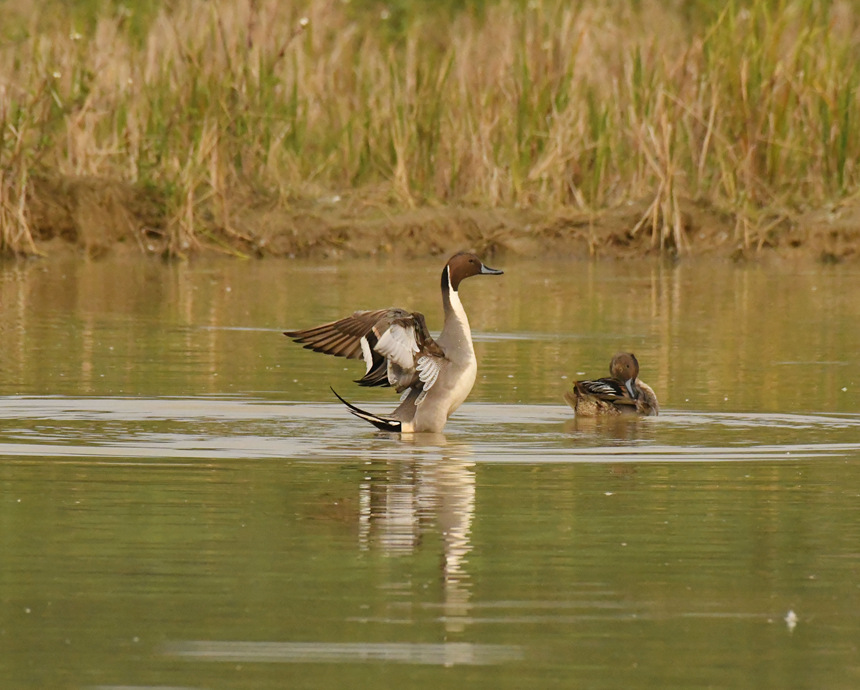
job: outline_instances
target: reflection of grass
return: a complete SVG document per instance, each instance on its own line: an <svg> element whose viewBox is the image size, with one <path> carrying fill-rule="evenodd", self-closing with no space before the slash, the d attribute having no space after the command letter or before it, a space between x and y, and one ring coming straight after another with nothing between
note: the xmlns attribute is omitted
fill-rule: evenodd
<svg viewBox="0 0 860 690"><path fill-rule="evenodd" d="M60 175L114 178L157 193L164 205L169 249L176 254L193 250L202 235L229 240L242 234L233 224L237 205L261 197L280 205L355 188L374 190L370 203L404 206L445 203L596 210L633 198L652 200L633 233L649 233L653 246L680 253L689 245L679 200L697 197L735 216L738 245L752 248L764 241L765 230L803 205L822 206L857 190L858 125L856 33L860 25L848 2L832 7L808 0L713 3L714 9L693 22L683 11L665 11L660 2L493 2L465 12L449 1L435 10L397 1L382 13L377 5L312 0L301 15L294 5L258 0L136 4L79 3L79 15L63 13L64 2L31 17L22 9L4 19L0 60L0 249L34 252L26 204L34 177Z"/></svg>

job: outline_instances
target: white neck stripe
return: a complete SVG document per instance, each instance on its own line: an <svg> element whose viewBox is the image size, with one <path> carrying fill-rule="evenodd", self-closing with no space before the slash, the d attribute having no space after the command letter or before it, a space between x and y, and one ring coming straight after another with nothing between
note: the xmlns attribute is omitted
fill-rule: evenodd
<svg viewBox="0 0 860 690"><path fill-rule="evenodd" d="M459 297L458 291L449 286L449 298L452 311L457 318L459 320L468 327L468 319L465 310Z"/></svg>

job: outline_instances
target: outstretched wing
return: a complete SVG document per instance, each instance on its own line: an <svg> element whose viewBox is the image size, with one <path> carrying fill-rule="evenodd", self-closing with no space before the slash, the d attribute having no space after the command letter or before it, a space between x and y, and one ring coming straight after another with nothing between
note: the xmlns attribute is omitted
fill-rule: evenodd
<svg viewBox="0 0 860 690"><path fill-rule="evenodd" d="M359 311L341 320L304 330L285 332L287 336L317 352L355 359L361 358L367 367L364 376L356 382L364 386L394 386L398 392L418 386L424 393L436 382L439 372L447 363L444 353L428 332L423 314L394 308L374 311Z"/></svg>
<svg viewBox="0 0 860 690"><path fill-rule="evenodd" d="M331 355L355 359L363 356L360 339L368 334L373 328L391 310L376 310L374 311L357 311L352 315L340 320L304 330L287 331L283 334L304 345L305 348Z"/></svg>

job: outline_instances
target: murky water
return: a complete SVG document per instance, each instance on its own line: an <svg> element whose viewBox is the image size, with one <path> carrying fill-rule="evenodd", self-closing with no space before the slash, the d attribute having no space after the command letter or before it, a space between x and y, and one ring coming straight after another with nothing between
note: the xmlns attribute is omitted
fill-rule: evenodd
<svg viewBox="0 0 860 690"><path fill-rule="evenodd" d="M390 303L426 312L432 329L439 327L438 277L442 262L315 264L267 261L164 265L146 262L46 263L0 266L0 685L4 688L319 688L323 687L860 688L860 385L855 362L860 345L860 269L843 267L740 267L687 262L681 266L499 261L505 277L470 279L460 291L475 330L480 369L474 393L441 435L401 439L378 434L334 402L327 386L372 409L386 412L395 405L392 392L356 388L359 364L303 351L279 333ZM633 349L665 410L659 418L577 423L560 396L574 378L603 375L613 352Z"/></svg>

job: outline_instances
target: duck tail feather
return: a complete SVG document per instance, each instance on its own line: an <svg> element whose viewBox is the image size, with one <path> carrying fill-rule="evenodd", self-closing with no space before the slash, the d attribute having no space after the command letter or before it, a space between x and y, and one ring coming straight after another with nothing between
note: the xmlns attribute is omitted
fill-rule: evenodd
<svg viewBox="0 0 860 690"><path fill-rule="evenodd" d="M378 415L362 410L344 399L330 386L332 392L349 410L354 415L370 423L380 430L390 432L401 432L401 421L392 419Z"/></svg>

